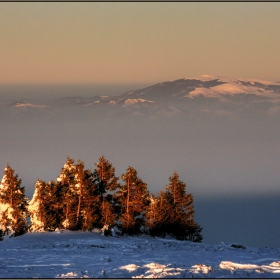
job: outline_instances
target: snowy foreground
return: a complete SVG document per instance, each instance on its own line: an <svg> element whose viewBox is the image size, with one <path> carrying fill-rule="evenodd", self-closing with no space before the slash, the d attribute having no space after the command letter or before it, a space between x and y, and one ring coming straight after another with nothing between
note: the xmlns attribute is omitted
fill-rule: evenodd
<svg viewBox="0 0 280 280"><path fill-rule="evenodd" d="M221 243L217 245L209 245L201 243L193 243L185 241L180 241L169 238L153 238L149 236L129 237L131 236L111 237L102 236L95 232L85 232L57 231L59 232L29 233L16 238L6 239L0 243L0 278L103 278L215 278L271 278L280 278L280 248L256 248L248 247L244 249L231 247L232 244Z"/></svg>

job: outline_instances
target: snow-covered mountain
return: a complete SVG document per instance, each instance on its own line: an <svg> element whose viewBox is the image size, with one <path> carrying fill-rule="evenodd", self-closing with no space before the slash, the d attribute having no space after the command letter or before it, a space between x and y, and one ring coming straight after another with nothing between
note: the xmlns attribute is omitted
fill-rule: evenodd
<svg viewBox="0 0 280 280"><path fill-rule="evenodd" d="M272 99L276 102L279 102L280 94L280 83L255 79L233 79L221 76L216 76L205 75L195 78L189 78L181 79L169 82L163 82L146 88L125 93L124 96L148 98L153 99L152 100L166 98L177 98L181 99L188 98L193 98L201 96L212 98L220 98L229 96L233 96L237 94L247 94L254 95L268 99Z"/></svg>
<svg viewBox="0 0 280 280"><path fill-rule="evenodd" d="M25 109L24 113L40 109L46 109L54 115L60 110L71 109L77 110L81 109L85 112L94 111L106 115L125 115L129 114L138 115L145 115L150 117L159 116L157 117L176 115L182 113L191 113L193 116L194 111L201 114L220 116L228 116L240 115L240 111L247 114L252 110L256 113L264 112L269 115L278 114L280 111L280 83L255 79L235 79L219 76L203 75L202 77L181 79L159 83L146 88L130 91L119 95L109 96L77 97L65 97L54 100L48 104L38 104L29 100L24 102L11 102L1 103L1 107L8 107L13 109L13 114L16 114L16 109L20 110ZM238 114L236 111L238 105Z"/></svg>

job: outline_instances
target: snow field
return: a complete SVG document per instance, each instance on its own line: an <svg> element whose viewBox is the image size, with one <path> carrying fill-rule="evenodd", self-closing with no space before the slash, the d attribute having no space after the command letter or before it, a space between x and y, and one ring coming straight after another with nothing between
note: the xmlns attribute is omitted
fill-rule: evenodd
<svg viewBox="0 0 280 280"><path fill-rule="evenodd" d="M30 233L14 238L6 239L0 243L0 278L123 278L213 278L217 277L236 278L250 277L255 278L280 278L280 248L248 248L244 249L231 247L231 244L221 243L217 245L212 245L175 240L170 238L153 238L149 236L122 236L118 238L103 236L96 232L84 232L59 231L55 232L48 232Z"/></svg>

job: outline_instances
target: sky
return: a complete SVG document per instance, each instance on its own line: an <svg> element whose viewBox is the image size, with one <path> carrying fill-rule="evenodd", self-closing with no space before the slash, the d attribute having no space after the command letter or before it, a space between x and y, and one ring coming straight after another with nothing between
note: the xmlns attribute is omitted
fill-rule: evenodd
<svg viewBox="0 0 280 280"><path fill-rule="evenodd" d="M164 2L160 3L136 2L125 3L87 2L79 3L23 2L1 2L0 7L0 35L1 39L0 50L0 84L148 84L205 74L222 75L231 77L258 78L279 81L280 61L280 37L278 36L280 23L280 3L239 2L229 3L202 3Z"/></svg>

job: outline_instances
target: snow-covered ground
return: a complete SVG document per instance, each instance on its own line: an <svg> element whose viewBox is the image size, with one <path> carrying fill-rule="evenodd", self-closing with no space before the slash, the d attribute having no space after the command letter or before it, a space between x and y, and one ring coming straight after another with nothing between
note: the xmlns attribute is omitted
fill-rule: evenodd
<svg viewBox="0 0 280 280"><path fill-rule="evenodd" d="M100 236L97 232L82 232L60 231L54 232L28 233L19 237L3 240L0 244L0 278L105 278L217 278L280 278L280 248L234 248L230 244L222 243L215 245L209 245L202 243L193 243L185 241L180 241L169 238L153 238L149 236L143 236L133 237L129 236L113 237Z"/></svg>

